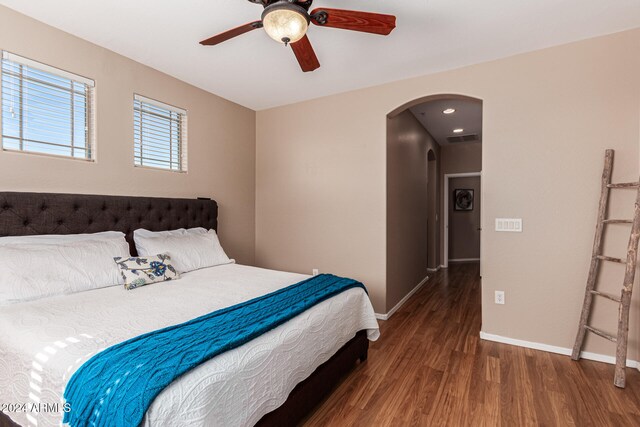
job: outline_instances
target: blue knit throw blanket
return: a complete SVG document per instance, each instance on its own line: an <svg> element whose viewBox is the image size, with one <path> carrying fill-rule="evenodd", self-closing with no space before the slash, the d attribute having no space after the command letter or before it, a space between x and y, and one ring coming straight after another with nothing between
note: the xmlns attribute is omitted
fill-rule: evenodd
<svg viewBox="0 0 640 427"><path fill-rule="evenodd" d="M72 427L87 426L131 427L140 425L147 410L157 395L172 382L190 370L224 352L240 346L294 317L322 301L354 287L366 289L363 284L354 280L326 274L322 274L274 292L194 319L184 323L141 335L110 347L94 356L78 369L68 383L63 396L70 407L70 412L65 413L63 421Z"/></svg>

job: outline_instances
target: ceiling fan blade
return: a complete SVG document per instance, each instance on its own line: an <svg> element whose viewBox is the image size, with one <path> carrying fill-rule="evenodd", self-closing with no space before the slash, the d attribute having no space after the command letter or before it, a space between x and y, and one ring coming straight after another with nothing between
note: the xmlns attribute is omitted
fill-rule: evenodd
<svg viewBox="0 0 640 427"><path fill-rule="evenodd" d="M313 71L320 67L320 64L313 48L307 36L306 35L297 42L291 44L292 49L301 67L304 72L308 72Z"/></svg>
<svg viewBox="0 0 640 427"><path fill-rule="evenodd" d="M322 8L311 11L311 20L316 25L343 29L382 35L389 35L396 25L396 17L392 15L337 9Z"/></svg>
<svg viewBox="0 0 640 427"><path fill-rule="evenodd" d="M246 33L251 31L255 29L261 28L263 25L261 21L257 21L249 23L243 25L219 34L207 39L200 42L201 45L216 45L223 42L235 37Z"/></svg>

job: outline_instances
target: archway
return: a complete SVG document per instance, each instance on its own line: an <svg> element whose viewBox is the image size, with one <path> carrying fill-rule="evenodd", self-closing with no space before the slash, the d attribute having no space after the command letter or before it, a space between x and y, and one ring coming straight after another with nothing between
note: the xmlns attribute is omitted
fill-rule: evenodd
<svg viewBox="0 0 640 427"><path fill-rule="evenodd" d="M438 193L439 183L437 158L434 150L429 150L427 154L427 227L428 232L427 241L427 264L428 270L436 270L440 264L439 248L440 236L440 231L438 225L439 221L438 202Z"/></svg>
<svg viewBox="0 0 640 427"><path fill-rule="evenodd" d="M426 281L427 276L441 267L444 261L444 243L443 198L449 196L443 194L443 177L445 173L464 172L481 172L481 148L482 102L479 98L456 94L437 94L414 99L395 109L387 115L387 312L393 312L405 298ZM432 114L435 107L445 121L454 118L468 120L468 111L479 111L480 117L473 116L479 128L468 134L464 128L447 135L434 124L441 118ZM452 161L449 152L459 152L469 156L479 154L479 161L474 160L470 165ZM423 110L438 120L426 121L418 113ZM446 110L454 110L454 115L447 115ZM456 108L441 108L449 104ZM470 168L478 170L457 170L461 168Z"/></svg>

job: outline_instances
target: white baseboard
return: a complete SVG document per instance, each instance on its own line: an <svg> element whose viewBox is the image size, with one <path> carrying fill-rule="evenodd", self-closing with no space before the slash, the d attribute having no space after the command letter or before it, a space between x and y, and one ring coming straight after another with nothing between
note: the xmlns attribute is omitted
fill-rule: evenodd
<svg viewBox="0 0 640 427"><path fill-rule="evenodd" d="M375 313L376 318L379 320L387 320L412 296L426 283L430 276L427 276L403 298L391 309L388 313L384 314Z"/></svg>
<svg viewBox="0 0 640 427"><path fill-rule="evenodd" d="M480 258L463 258L461 259L450 259L447 261L452 262L471 262L480 261Z"/></svg>
<svg viewBox="0 0 640 427"><path fill-rule="evenodd" d="M438 271L442 268L442 266L438 266L435 268L427 268L426 270L429 272L434 273Z"/></svg>
<svg viewBox="0 0 640 427"><path fill-rule="evenodd" d="M480 338L484 340L496 342L543 351L570 356L572 353L572 349L568 348L533 342L505 337L486 333L482 331L480 333ZM615 357L601 354L583 351L579 357L590 360L612 364L615 364ZM627 359L627 366L636 368L640 371L640 362L635 360Z"/></svg>
<svg viewBox="0 0 640 427"><path fill-rule="evenodd" d="M439 268L445 268L443 269L449 268L447 266L443 264L444 265L440 265Z"/></svg>

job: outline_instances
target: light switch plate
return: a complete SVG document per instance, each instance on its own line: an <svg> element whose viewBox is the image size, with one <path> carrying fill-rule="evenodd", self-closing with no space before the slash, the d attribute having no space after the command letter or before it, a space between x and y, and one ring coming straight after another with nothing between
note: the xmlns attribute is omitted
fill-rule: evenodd
<svg viewBox="0 0 640 427"><path fill-rule="evenodd" d="M504 232L523 232L523 224L521 218L496 218L495 223L495 231Z"/></svg>

